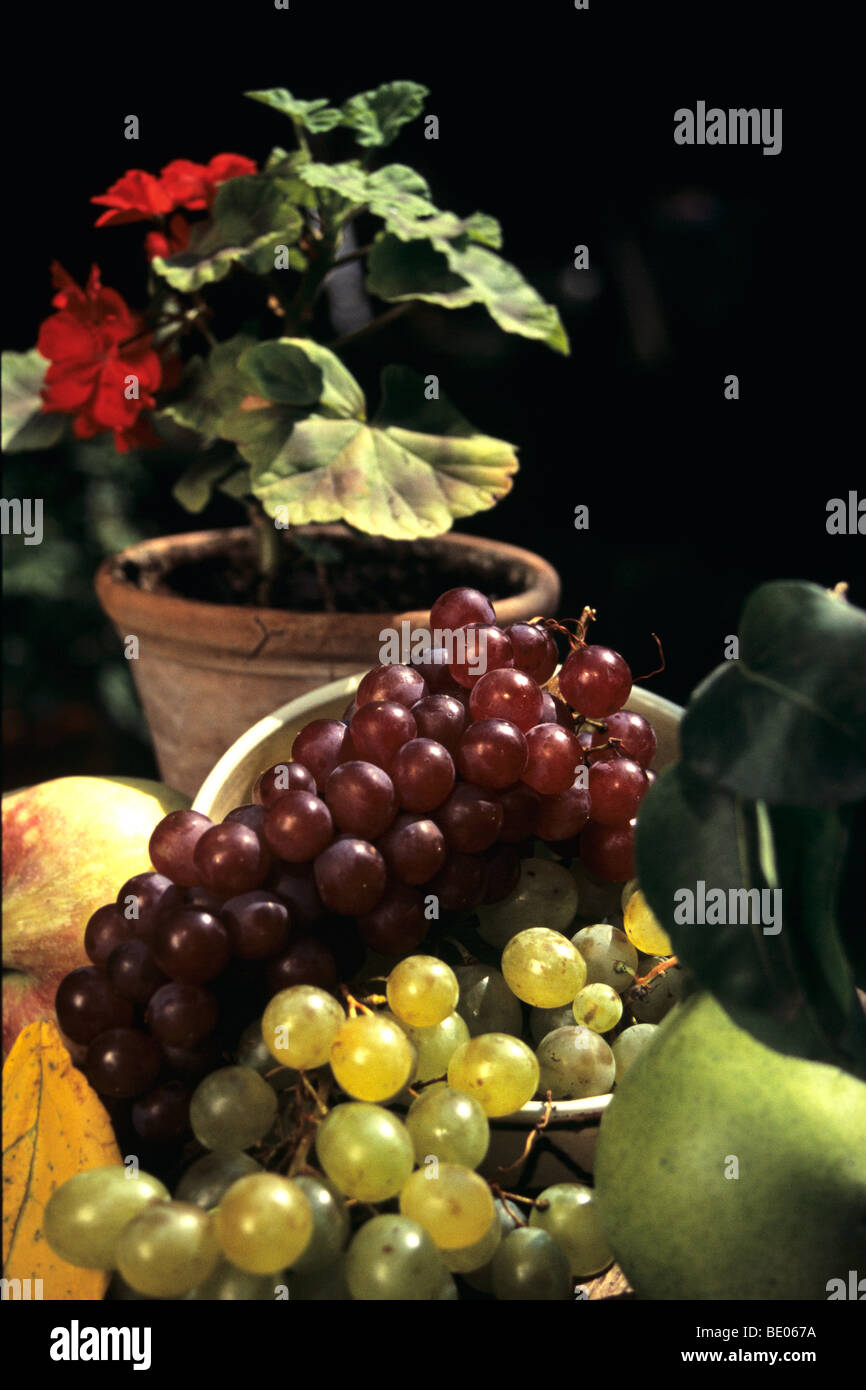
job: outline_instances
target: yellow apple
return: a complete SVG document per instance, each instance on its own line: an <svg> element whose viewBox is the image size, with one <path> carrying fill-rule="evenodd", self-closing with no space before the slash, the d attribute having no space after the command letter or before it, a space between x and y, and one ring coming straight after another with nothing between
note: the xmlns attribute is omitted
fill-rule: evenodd
<svg viewBox="0 0 866 1390"><path fill-rule="evenodd" d="M2 801L3 860L3 1052L4 1058L21 1029L37 1018L54 1018L54 997L59 982L71 969L88 964L83 945L84 930L92 913L101 905L114 900L125 881L134 874L152 869L147 848L152 829L168 812L189 806L188 799L155 781L118 778L64 777L5 795Z"/></svg>

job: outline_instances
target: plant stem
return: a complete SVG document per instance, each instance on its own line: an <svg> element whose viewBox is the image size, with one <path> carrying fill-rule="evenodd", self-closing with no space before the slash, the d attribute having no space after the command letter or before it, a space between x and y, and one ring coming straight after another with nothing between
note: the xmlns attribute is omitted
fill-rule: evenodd
<svg viewBox="0 0 866 1390"><path fill-rule="evenodd" d="M284 552L282 542L275 525L255 503L249 503L248 514L256 545L258 578L257 593L257 601L266 606L270 603L274 581Z"/></svg>
<svg viewBox="0 0 866 1390"><path fill-rule="evenodd" d="M368 254L372 248L372 242L368 244L345 254L335 261L331 267L332 271L362 258Z"/></svg>
<svg viewBox="0 0 866 1390"><path fill-rule="evenodd" d="M339 338L328 344L329 350L334 351L338 350L349 344L368 336L407 313L415 306L415 302L404 302L391 308L361 328Z"/></svg>

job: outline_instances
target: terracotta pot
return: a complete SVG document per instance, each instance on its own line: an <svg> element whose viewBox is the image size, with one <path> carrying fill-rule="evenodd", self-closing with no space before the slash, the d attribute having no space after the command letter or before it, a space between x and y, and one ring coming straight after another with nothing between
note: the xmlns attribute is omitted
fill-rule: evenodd
<svg viewBox="0 0 866 1390"><path fill-rule="evenodd" d="M423 611L360 613L299 612L189 600L172 593L162 578L174 567L253 545L246 527L232 530L190 533L138 543L102 564L96 576L97 597L121 638L138 637L138 655L131 667L151 732L162 780L192 797L218 759L245 730L276 707L326 683L376 663L383 631L408 620L413 629L426 629L429 615ZM463 534L450 534L413 544L441 557L448 576L441 587L463 582L484 589L494 579L513 594L496 604L501 624L555 612L561 590L557 574L548 562L521 548ZM336 538L351 534L342 526L310 526L307 534Z"/></svg>

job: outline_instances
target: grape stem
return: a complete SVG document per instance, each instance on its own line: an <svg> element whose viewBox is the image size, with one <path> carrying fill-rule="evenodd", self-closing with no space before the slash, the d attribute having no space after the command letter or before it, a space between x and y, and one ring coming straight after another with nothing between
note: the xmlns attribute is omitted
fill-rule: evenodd
<svg viewBox="0 0 866 1390"><path fill-rule="evenodd" d="M341 992L347 1005L350 1018L354 1018L360 1013L372 1014L375 1012L353 996L345 985L341 985Z"/></svg>
<svg viewBox="0 0 866 1390"><path fill-rule="evenodd" d="M661 661L661 665L651 672L641 676L633 678L633 682L647 680L654 676L663 672L666 668L666 662L661 641L657 634L653 631L652 636L656 643Z"/></svg>
<svg viewBox="0 0 866 1390"><path fill-rule="evenodd" d="M453 937L447 936L441 939L453 946L459 955L463 965L473 965L481 963L479 958L472 954L460 941Z"/></svg>
<svg viewBox="0 0 866 1390"><path fill-rule="evenodd" d="M635 977L633 985L635 989L645 988L654 978L658 977L664 973L669 969L679 964L677 956L672 956L658 963L643 977ZM639 995L638 999L645 996Z"/></svg>
<svg viewBox="0 0 866 1390"><path fill-rule="evenodd" d="M595 610L588 606L584 606L580 618L573 618L560 620L538 616L529 620L531 624L537 625L551 632L556 632L565 636L569 642L570 650L574 650L585 644L586 631L590 622L596 620L597 614ZM573 634L569 629L568 624L573 624L576 630Z"/></svg>
<svg viewBox="0 0 866 1390"><path fill-rule="evenodd" d="M497 1177L519 1167L528 1157L539 1135L548 1125L553 1109L552 1093L549 1089L546 1094L544 1114L528 1134L522 1151L518 1158L508 1165L497 1165Z"/></svg>

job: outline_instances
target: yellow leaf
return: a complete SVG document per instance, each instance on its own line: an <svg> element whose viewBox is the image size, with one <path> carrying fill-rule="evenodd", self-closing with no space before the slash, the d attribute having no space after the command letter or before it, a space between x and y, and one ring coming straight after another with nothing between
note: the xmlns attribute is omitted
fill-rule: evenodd
<svg viewBox="0 0 866 1390"><path fill-rule="evenodd" d="M110 1277L107 1272L76 1267L55 1256L42 1233L43 1209L55 1189L78 1172L121 1162L109 1116L84 1076L73 1065L54 1022L42 1019L27 1026L17 1039L3 1068L3 1271L5 1279L41 1279L44 1300L97 1300L103 1297Z"/></svg>

